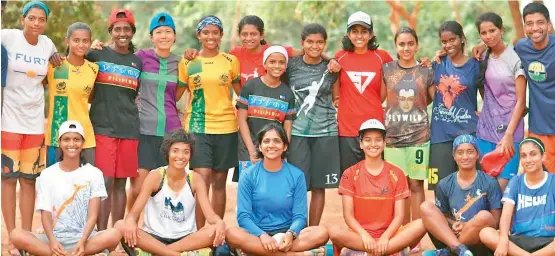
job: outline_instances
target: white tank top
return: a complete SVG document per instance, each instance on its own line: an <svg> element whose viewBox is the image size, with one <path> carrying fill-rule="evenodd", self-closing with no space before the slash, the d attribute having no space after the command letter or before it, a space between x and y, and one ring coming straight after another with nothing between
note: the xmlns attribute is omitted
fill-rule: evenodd
<svg viewBox="0 0 555 256"><path fill-rule="evenodd" d="M191 183L193 176L193 172L190 172L186 175L187 179L186 183L180 191L174 192L168 185L166 171L167 173L167 166L156 169L152 171L159 171L162 176L158 192L152 194L147 203L144 216L144 222L143 231L165 238L175 239L180 238L197 231L195 213L195 198L192 192Z"/></svg>

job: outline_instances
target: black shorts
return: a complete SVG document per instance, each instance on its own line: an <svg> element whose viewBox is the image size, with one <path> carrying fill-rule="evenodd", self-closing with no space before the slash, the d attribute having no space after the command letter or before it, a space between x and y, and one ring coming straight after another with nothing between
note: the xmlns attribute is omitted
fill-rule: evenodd
<svg viewBox="0 0 555 256"><path fill-rule="evenodd" d="M428 177L428 190L435 190L436 186L440 180L457 171L457 165L453 157L453 141L447 141L449 142L435 143L430 145L430 159Z"/></svg>
<svg viewBox="0 0 555 256"><path fill-rule="evenodd" d="M470 251L476 256L492 256L494 255L493 251L488 248L485 245L481 244L480 245L472 246L473 247L467 246ZM438 249L447 248L448 246L436 238L430 233L428 231L428 234L430 238L436 249Z"/></svg>
<svg viewBox="0 0 555 256"><path fill-rule="evenodd" d="M345 137L339 136L339 143L340 163L341 175L347 169L352 166L364 159L364 154L360 147L360 142L358 137Z"/></svg>
<svg viewBox="0 0 555 256"><path fill-rule="evenodd" d="M138 151L138 160L139 168L148 170L152 170L162 166L166 166L168 163L167 159L164 158L160 150L163 140L163 136L147 135L140 134L139 138Z"/></svg>
<svg viewBox="0 0 555 256"><path fill-rule="evenodd" d="M337 188L339 183L340 175L339 152L339 140L337 136L315 137L310 137L292 136L289 148L287 161L300 169L304 171L306 180L307 189L310 190L313 188Z"/></svg>
<svg viewBox="0 0 555 256"><path fill-rule="evenodd" d="M290 229L288 228L284 228L280 229L268 231L264 231L270 236L273 236L279 233L285 233Z"/></svg>
<svg viewBox="0 0 555 256"><path fill-rule="evenodd" d="M238 132L227 134L206 134L194 133L193 135L195 139L195 147L194 154L191 158L190 163L190 168L209 168L215 171L220 172L227 171L231 168L237 165L238 161L237 153L238 143Z"/></svg>
<svg viewBox="0 0 555 256"><path fill-rule="evenodd" d="M174 243L182 239L188 235L178 238L166 238L158 236L154 234L146 232L148 234L157 240L166 245L169 245Z"/></svg>
<svg viewBox="0 0 555 256"><path fill-rule="evenodd" d="M518 235L510 235L509 238L510 241L522 249L530 253L532 253L541 249L545 247L554 241L554 237L534 237Z"/></svg>

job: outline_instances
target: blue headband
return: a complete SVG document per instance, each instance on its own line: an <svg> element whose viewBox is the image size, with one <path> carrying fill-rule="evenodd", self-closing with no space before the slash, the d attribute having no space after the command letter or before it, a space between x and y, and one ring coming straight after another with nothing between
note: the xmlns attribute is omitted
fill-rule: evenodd
<svg viewBox="0 0 555 256"><path fill-rule="evenodd" d="M453 152L454 154L456 150L459 145L467 143L470 144L475 147L475 148L478 152L478 143L477 138L469 134L463 134L458 136L457 136L453 143Z"/></svg>
<svg viewBox="0 0 555 256"><path fill-rule="evenodd" d="M199 23L196 28L197 33L201 33L199 32L208 25L214 25L218 27L219 27L220 30L223 30L223 26L221 21L218 17L210 15L203 18Z"/></svg>
<svg viewBox="0 0 555 256"><path fill-rule="evenodd" d="M40 1L34 0L24 5L22 13L22 16L27 16L27 14L31 8L36 7L40 8L40 9L44 10L45 13L48 18L50 10L49 9L46 4Z"/></svg>

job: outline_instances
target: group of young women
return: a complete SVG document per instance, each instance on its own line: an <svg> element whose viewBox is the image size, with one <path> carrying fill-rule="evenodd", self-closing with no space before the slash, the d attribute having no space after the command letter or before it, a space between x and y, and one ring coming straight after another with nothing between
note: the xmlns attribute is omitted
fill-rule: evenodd
<svg viewBox="0 0 555 256"><path fill-rule="evenodd" d="M426 231L435 234L449 225L435 227L429 218L445 215L456 237L436 237L447 246L433 253L469 255L463 237L479 238L498 255L523 253L511 233L525 238L552 236L551 232L533 233L522 225L509 230L511 215L525 223L539 211L529 209L524 216L518 210L529 207L551 207L553 194L535 195L551 176L541 171L541 159L552 172L555 129L546 108L552 104L554 79L548 75L552 68L555 40L549 33L552 27L546 7L533 2L524 9L524 23L529 38L521 40L514 49L503 42L503 21L496 13L485 13L475 21L484 45L475 46L477 60L464 54L467 42L461 25L454 21L445 21L438 30L443 52L433 64L417 61L418 37L414 30L404 26L395 35L396 60L378 46L371 17L362 11L350 15L342 48L332 59L324 54L328 33L320 24L306 24L300 37L302 50L266 44L263 21L255 15L244 16L237 28L242 45L226 53L219 51L224 26L218 16L204 16L195 29L202 49L186 51L184 59L170 52L176 39L174 19L166 12L153 17L148 28L154 49L136 50L131 41L137 30L131 10L114 10L109 17L110 45L92 41L91 29L84 23L73 23L66 32L67 54L59 54L51 40L43 34L50 11L45 3L33 0L23 7L21 19L23 29L2 29L2 43L8 57L2 104L2 212L10 237L10 254L18 254L16 247L35 254L94 253L115 247L122 236L128 254L136 246L142 253L173 254L221 245L223 241L249 254L325 253L324 245L330 236L338 252L344 247L377 255L391 254L415 246ZM476 226L464 225L462 204L451 209L437 200L438 211L425 211L435 206L424 203L424 179L433 190L440 180L453 180L473 187L478 157L498 149L510 159L495 183L506 195L502 201L519 205L517 209L504 207L499 232L481 227L496 227L499 218L478 215ZM325 189L339 187L343 197L344 219L351 230L329 229L319 226L325 203ZM226 230L222 220L225 211L227 171L234 166L239 180L237 216L239 227ZM46 166L37 187L45 237L30 235L35 198L35 180ZM523 139L527 79L530 86L530 131L540 139ZM19 180L22 229L15 229L15 188ZM188 100L186 115L181 122L176 103L185 94ZM48 87L49 107L45 130L43 85ZM366 216L377 203L390 210ZM128 201L125 191L126 178L131 178L132 194ZM509 181L518 171L520 160L527 174ZM482 198L479 189L475 200L471 194L454 196L472 201ZM484 107L478 113L477 92L484 98ZM143 230L136 228L143 209L145 213ZM58 187L59 179L65 179L72 187ZM306 190L313 192L308 208ZM124 219L126 202L130 212ZM107 229L110 215L113 229ZM432 102L432 113L426 110ZM212 199L207 198L212 186Z"/></svg>

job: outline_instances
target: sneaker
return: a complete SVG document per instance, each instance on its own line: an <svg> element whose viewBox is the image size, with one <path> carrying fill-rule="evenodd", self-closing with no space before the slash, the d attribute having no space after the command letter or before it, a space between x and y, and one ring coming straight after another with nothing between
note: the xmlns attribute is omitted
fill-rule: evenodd
<svg viewBox="0 0 555 256"><path fill-rule="evenodd" d="M399 256L410 256L412 252L411 253L410 247L407 247L405 248L398 253L396 254Z"/></svg>
<svg viewBox="0 0 555 256"><path fill-rule="evenodd" d="M458 256L473 256L473 254L466 246L461 244L455 248L454 253Z"/></svg>
<svg viewBox="0 0 555 256"><path fill-rule="evenodd" d="M419 252L420 252L421 245L419 242L415 247L410 250L411 255L412 254L415 254Z"/></svg>
<svg viewBox="0 0 555 256"><path fill-rule="evenodd" d="M215 248L213 252L213 255L216 256L229 256L230 254L230 249L227 243L224 242L224 244Z"/></svg>
<svg viewBox="0 0 555 256"><path fill-rule="evenodd" d="M342 250L340 256L367 256L367 253L363 251L357 251L346 248L342 248L344 249Z"/></svg>
<svg viewBox="0 0 555 256"><path fill-rule="evenodd" d="M423 251L422 256L450 256L451 254L450 250L447 248L441 248L443 249L433 250L427 250Z"/></svg>

